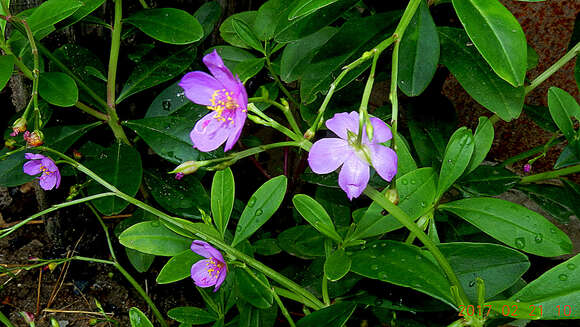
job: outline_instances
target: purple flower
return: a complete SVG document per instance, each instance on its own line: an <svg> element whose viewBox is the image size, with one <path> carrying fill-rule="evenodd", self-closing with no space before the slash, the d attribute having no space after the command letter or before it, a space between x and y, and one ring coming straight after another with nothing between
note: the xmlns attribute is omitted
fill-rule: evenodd
<svg viewBox="0 0 580 327"><path fill-rule="evenodd" d="M51 190L54 188L58 188L61 180L61 176L58 168L52 159L49 158L40 154L26 153L25 158L30 160L23 165L23 172L29 175L34 175L41 174L38 178L41 187L45 190Z"/></svg>
<svg viewBox="0 0 580 327"><path fill-rule="evenodd" d="M212 111L197 122L190 134L194 147L205 153L216 149L226 141L224 151L228 151L234 146L240 135L247 116L248 97L245 89L238 77L234 77L232 73L224 64L216 50L203 57L204 63L212 75L199 71L187 73L178 84L184 89L186 97L195 103L206 106Z"/></svg>
<svg viewBox="0 0 580 327"><path fill-rule="evenodd" d="M530 172L532 167L531 164L528 163L524 165L523 170L525 173L529 173Z"/></svg>
<svg viewBox="0 0 580 327"><path fill-rule="evenodd" d="M191 276L197 286L202 287L210 287L215 285L214 293L218 290L226 278L227 272L227 266L221 253L216 249L204 241L194 240L190 250L208 259L200 260L191 267Z"/></svg>
<svg viewBox="0 0 580 327"><path fill-rule="evenodd" d="M359 116L357 112L339 113L332 118L326 121L326 127L336 134L340 138L324 138L314 143L309 154L308 161L311 168L316 174L327 174L342 166L339 175L339 185L346 193L350 200L359 196L363 192L367 185L370 177L369 172L369 166L372 165L380 176L387 181L391 181L397 171L397 155L392 149L380 144L391 139L392 135L390 128L384 122L377 118L371 116L370 120L374 130L374 137L372 141L369 140L363 127L362 145L357 146L356 142L359 126Z"/></svg>

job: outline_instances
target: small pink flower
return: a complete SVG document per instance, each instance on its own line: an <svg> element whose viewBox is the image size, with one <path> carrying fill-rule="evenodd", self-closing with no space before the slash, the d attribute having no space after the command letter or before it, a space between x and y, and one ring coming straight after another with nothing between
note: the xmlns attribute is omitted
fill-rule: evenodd
<svg viewBox="0 0 580 327"><path fill-rule="evenodd" d="M220 252L206 242L199 240L194 240L190 250L208 259L200 260L191 267L191 277L197 286L205 288L206 287L210 287L215 285L214 292L218 290L226 278L227 272L227 266Z"/></svg>
<svg viewBox="0 0 580 327"><path fill-rule="evenodd" d="M524 165L523 170L525 173L529 173L531 170L532 166L528 163Z"/></svg>
<svg viewBox="0 0 580 327"><path fill-rule="evenodd" d="M360 146L356 144L359 126L359 114L356 112L335 114L333 118L326 121L326 127L336 134L339 138L324 138L314 143L309 152L308 160L311 170L318 174L326 174L341 168L338 181L341 188L347 195L350 200L359 196L367 186L370 176L369 166L373 166L379 175L390 182L397 172L397 155L392 149L381 144L391 139L393 135L388 125L381 120L375 117L370 118L374 131L373 141L369 140L364 129Z"/></svg>
<svg viewBox="0 0 580 327"><path fill-rule="evenodd" d="M23 172L27 174L32 176L36 175L41 174L38 178L41 187L45 190L51 190L59 187L61 179L61 175L57 166L52 159L40 154L25 153L25 158L29 160L23 166Z"/></svg>
<svg viewBox="0 0 580 327"><path fill-rule="evenodd" d="M180 172L179 172L175 174L175 179L177 180L181 180L185 175L184 173Z"/></svg>
<svg viewBox="0 0 580 327"><path fill-rule="evenodd" d="M232 73L224 64L216 50L203 57L204 63L212 75L199 71L187 73L178 84L184 89L186 97L195 103L206 106L212 111L197 122L190 134L194 147L204 152L214 151L225 142L224 152L230 150L239 138L247 116L248 97L244 86L237 76L235 78Z"/></svg>

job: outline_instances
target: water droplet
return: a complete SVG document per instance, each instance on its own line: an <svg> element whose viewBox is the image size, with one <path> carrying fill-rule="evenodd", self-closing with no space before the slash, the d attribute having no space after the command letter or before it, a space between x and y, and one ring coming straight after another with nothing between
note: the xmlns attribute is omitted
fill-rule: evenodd
<svg viewBox="0 0 580 327"><path fill-rule="evenodd" d="M406 260L407 259L403 258L402 257L401 262L405 262Z"/></svg>
<svg viewBox="0 0 580 327"><path fill-rule="evenodd" d="M382 279L386 279L388 276L388 274L384 272L381 272L379 275L380 278Z"/></svg>
<svg viewBox="0 0 580 327"><path fill-rule="evenodd" d="M255 216L259 216L263 214L263 210L262 209L258 209L255 213Z"/></svg>
<svg viewBox="0 0 580 327"><path fill-rule="evenodd" d="M247 205L247 206L251 208L252 207L254 206L256 202L256 198L253 196L252 196L249 201Z"/></svg>
<svg viewBox="0 0 580 327"><path fill-rule="evenodd" d="M360 249L363 250L366 248L366 244L364 242L362 245L361 243Z"/></svg>
<svg viewBox="0 0 580 327"><path fill-rule="evenodd" d="M422 260L422 256L418 255L416 255L416 260Z"/></svg>
<svg viewBox="0 0 580 327"><path fill-rule="evenodd" d="M171 109L171 101L170 99L166 99L162 101L162 106L163 110L168 111Z"/></svg>
<svg viewBox="0 0 580 327"><path fill-rule="evenodd" d="M421 207L425 208L426 207L426 203L423 201L420 203Z"/></svg>
<svg viewBox="0 0 580 327"><path fill-rule="evenodd" d="M388 245L385 243L381 243L381 245L382 247L386 247Z"/></svg>
<svg viewBox="0 0 580 327"><path fill-rule="evenodd" d="M552 233L556 233L556 229L554 228L550 228L550 232Z"/></svg>
<svg viewBox="0 0 580 327"><path fill-rule="evenodd" d="M400 182L404 185L407 185L408 183L408 181L407 180L403 180Z"/></svg>
<svg viewBox="0 0 580 327"><path fill-rule="evenodd" d="M376 299L375 301L375 305L377 306L381 306L383 304L383 300L381 299Z"/></svg>
<svg viewBox="0 0 580 327"><path fill-rule="evenodd" d="M378 265L374 264L370 266L371 270L378 270L379 266L378 268Z"/></svg>
<svg viewBox="0 0 580 327"><path fill-rule="evenodd" d="M376 248L377 246L377 244L373 244L372 247L372 248Z"/></svg>
<svg viewBox="0 0 580 327"><path fill-rule="evenodd" d="M516 238L515 241L515 246L520 249L523 249L525 246L525 239L520 237L521 238Z"/></svg>
<svg viewBox="0 0 580 327"><path fill-rule="evenodd" d="M371 259L375 259L378 258L374 255L371 255L370 257Z"/></svg>
<svg viewBox="0 0 580 327"><path fill-rule="evenodd" d="M469 283L469 287L474 287L476 284L476 282L474 281L470 281Z"/></svg>
<svg viewBox="0 0 580 327"><path fill-rule="evenodd" d="M561 274L557 277L562 281L566 281L568 279L568 275L566 274Z"/></svg>
<svg viewBox="0 0 580 327"><path fill-rule="evenodd" d="M567 268L570 270L574 270L576 267L576 265L572 263L568 263L570 264L567 264Z"/></svg>
<svg viewBox="0 0 580 327"><path fill-rule="evenodd" d="M536 243L541 243L543 240L543 235L540 233L538 233L535 237L535 239L534 239Z"/></svg>
<svg viewBox="0 0 580 327"><path fill-rule="evenodd" d="M412 180L409 182L413 185L417 184L416 183L416 181L414 180Z"/></svg>

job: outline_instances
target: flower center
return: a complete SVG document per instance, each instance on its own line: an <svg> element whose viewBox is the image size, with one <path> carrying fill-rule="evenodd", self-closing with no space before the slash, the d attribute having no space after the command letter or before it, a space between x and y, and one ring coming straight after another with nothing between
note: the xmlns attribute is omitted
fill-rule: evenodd
<svg viewBox="0 0 580 327"><path fill-rule="evenodd" d="M48 176L52 174L54 172L50 171L47 167L41 165L40 167L41 173L42 171L42 176Z"/></svg>
<svg viewBox="0 0 580 327"><path fill-rule="evenodd" d="M213 278L217 278L221 272L223 267L224 267L224 264L218 261L213 258L210 258L208 262L206 262L207 270L208 275Z"/></svg>
<svg viewBox="0 0 580 327"><path fill-rule="evenodd" d="M371 159L370 150L366 145L362 144L357 144L357 134L354 133L348 130L347 131L347 142L350 147L352 147L359 158L364 161L371 165Z"/></svg>
<svg viewBox="0 0 580 327"><path fill-rule="evenodd" d="M240 107L237 103L235 99L232 97L233 93L228 91L224 89L215 90L210 100L212 105L207 108L216 112L214 116L217 120L223 122L230 121L230 124L234 124L233 118L231 117L233 112Z"/></svg>

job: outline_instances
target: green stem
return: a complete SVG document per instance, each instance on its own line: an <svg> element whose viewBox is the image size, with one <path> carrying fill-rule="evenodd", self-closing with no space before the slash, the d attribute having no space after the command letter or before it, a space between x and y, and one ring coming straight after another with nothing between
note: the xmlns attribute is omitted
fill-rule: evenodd
<svg viewBox="0 0 580 327"><path fill-rule="evenodd" d="M2 322L3 323L5 327L15 327L15 326L2 312L1 310L0 313L0 322ZM0 1L1 2L3 3L3 1Z"/></svg>
<svg viewBox="0 0 580 327"><path fill-rule="evenodd" d="M574 47L569 50L566 54L550 67L547 69L532 81L531 84L525 87L525 93L528 94L552 75L556 72L569 61L575 58L580 51L580 41Z"/></svg>
<svg viewBox="0 0 580 327"><path fill-rule="evenodd" d="M17 153L23 151L27 149L26 146L23 146L19 148L12 151L10 151L0 156L0 160L3 160L8 157L15 153Z"/></svg>
<svg viewBox="0 0 580 327"><path fill-rule="evenodd" d="M301 134L297 134L293 132L287 128L265 114L256 107L253 103L248 103L248 111L254 114L262 120L256 120L252 117L249 117L249 119L253 120L257 123L276 129L293 140L298 142L302 140L303 138Z"/></svg>
<svg viewBox="0 0 580 327"><path fill-rule="evenodd" d="M285 105L281 104L276 101L267 98L259 97L248 98L248 102L261 102L269 104L274 106L281 110L287 119L290 125L294 132L298 135L302 135L302 134L293 114L292 113L289 106L287 101Z"/></svg>
<svg viewBox="0 0 580 327"><path fill-rule="evenodd" d="M280 298L274 289L272 287L272 292L273 296L281 311L283 315L287 320L290 326L292 327L296 327L296 326L288 311L284 305Z"/></svg>
<svg viewBox="0 0 580 327"><path fill-rule="evenodd" d="M104 232L111 257L113 261L118 262L116 258L116 255L113 247L112 244L109 231L106 225L101 216L92 204L88 203L86 204L96 217Z"/></svg>
<svg viewBox="0 0 580 327"><path fill-rule="evenodd" d="M114 261L113 265L127 280L146 302L149 306L153 312L159 323L163 327L168 327L163 315L156 306L151 299L139 284L121 265Z"/></svg>
<svg viewBox="0 0 580 327"><path fill-rule="evenodd" d="M33 101L34 113L34 129L39 130L41 126L41 114L38 105L38 84L40 71L39 70L39 62L38 49L34 37L30 28L26 20L22 18L20 21L24 27L28 40L30 44L31 50L33 57L33 65L34 65L32 73L33 81L32 97Z"/></svg>
<svg viewBox="0 0 580 327"><path fill-rule="evenodd" d="M279 88L285 95L294 105L299 106L299 104L294 98L288 90L286 89L277 75L274 71L272 67L270 59L268 55L265 56L266 62L266 66L268 70L274 79Z"/></svg>
<svg viewBox="0 0 580 327"><path fill-rule="evenodd" d="M146 4L145 0L139 0L139 1L141 5L144 9L149 9L149 7L147 3Z"/></svg>
<svg viewBox="0 0 580 327"><path fill-rule="evenodd" d="M326 306L329 306L330 304L330 300L328 290L328 280L325 274L323 274L322 279L322 293L323 301Z"/></svg>
<svg viewBox="0 0 580 327"><path fill-rule="evenodd" d="M88 176L112 192L118 197L157 216L165 222L171 225L198 235L222 250L232 257L236 258L264 274L281 285L292 290L299 295L305 298L314 305L316 309L320 309L324 307L320 300L299 285L272 269L232 247L227 244L213 234L204 231L196 227L185 226L174 217L168 215L163 212L148 205L122 192L86 167L58 151L41 145L38 149L53 153L59 156L75 168ZM192 232L191 228L194 228Z"/></svg>
<svg viewBox="0 0 580 327"><path fill-rule="evenodd" d="M54 211L70 206L82 203L96 199L104 197L113 196L116 194L112 192L106 192L102 193L85 197L83 198L74 200L67 202L54 205L49 208L35 214L13 226L2 230L2 234L0 235L0 239L4 238L12 233L22 226L26 224L30 221L37 218Z"/></svg>
<svg viewBox="0 0 580 327"><path fill-rule="evenodd" d="M427 236L407 214L391 202L382 194L370 186L365 189L364 194L370 198L386 210L420 240L431 253L439 265L446 275L451 284L457 288L463 303L456 303L456 305L464 304L465 305L469 304L469 301L461 284L452 268L447 260L438 248L436 244Z"/></svg>
<svg viewBox="0 0 580 327"><path fill-rule="evenodd" d="M100 120L107 121L109 117L105 114L90 107L83 103L79 101L78 100L75 104L76 107L82 111Z"/></svg>
<svg viewBox="0 0 580 327"><path fill-rule="evenodd" d="M503 166L507 166L521 160L541 152L547 152L549 149L563 141L565 139L561 136L554 139L552 139L547 143L543 145L538 146L526 151L505 160L502 164Z"/></svg>
<svg viewBox="0 0 580 327"><path fill-rule="evenodd" d="M297 294L283 288L278 287L274 286L273 288L278 295L297 302L302 303L306 306L307 306L316 310L318 306L307 299L298 295Z"/></svg>
<svg viewBox="0 0 580 327"><path fill-rule="evenodd" d="M109 60L107 84L107 105L108 123L114 134L117 139L129 145L130 143L121 125L120 125L118 116L116 110L116 97L115 93L117 68L120 48L122 27L122 0L115 0L115 8L114 21L113 25Z"/></svg>
<svg viewBox="0 0 580 327"><path fill-rule="evenodd" d="M524 177L520 180L520 183L530 183L544 180L549 179L557 178L566 175L580 172L580 165L576 165L568 167L562 169L546 172L532 175Z"/></svg>
<svg viewBox="0 0 580 327"><path fill-rule="evenodd" d="M369 76L366 83L361 102L359 109L359 130L356 143L359 147L362 144L363 126L366 126L367 131L367 136L371 141L373 137L373 132L372 127L368 113L368 104L372 91L377 62L379 56L377 51L375 50L375 55L373 56L373 60L370 71Z"/></svg>

